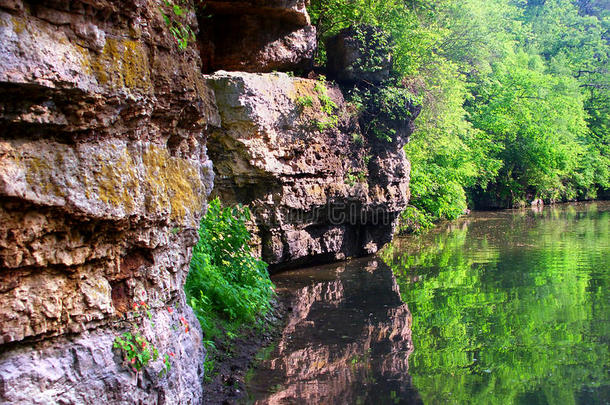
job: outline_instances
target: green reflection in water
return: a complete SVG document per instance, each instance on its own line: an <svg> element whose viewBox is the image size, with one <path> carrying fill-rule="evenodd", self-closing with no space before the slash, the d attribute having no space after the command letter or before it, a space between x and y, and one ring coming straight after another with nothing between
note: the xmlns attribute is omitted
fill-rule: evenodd
<svg viewBox="0 0 610 405"><path fill-rule="evenodd" d="M599 203L567 205L536 211L507 211L475 214L467 218L439 228L424 236L399 239L382 252L382 257L392 268L398 279L402 297L412 312L414 353L410 357L409 373L425 404L447 403L464 404L610 404L610 315L610 203Z"/></svg>

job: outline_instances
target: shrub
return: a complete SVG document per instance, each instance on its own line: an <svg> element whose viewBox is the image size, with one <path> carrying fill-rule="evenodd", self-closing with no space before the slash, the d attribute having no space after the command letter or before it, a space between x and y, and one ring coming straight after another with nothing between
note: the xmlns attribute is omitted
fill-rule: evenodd
<svg viewBox="0 0 610 405"><path fill-rule="evenodd" d="M399 87L387 83L375 89L366 88L362 89L357 88L351 91L348 96L351 104L360 116L360 122L364 133L371 137L386 141L391 143L396 137L398 132L403 130L416 117L419 112L421 101L421 97L415 95L405 88Z"/></svg>
<svg viewBox="0 0 610 405"><path fill-rule="evenodd" d="M251 236L246 227L246 222L250 220L250 214L247 207L223 207L217 198L210 202L206 216L202 219L199 231L199 241L194 248L190 271L186 281L185 288L188 300L200 322L206 339L211 340L221 335L223 329L231 336L233 331L245 325L253 325L259 322L261 318L271 307L270 300L274 294L273 285L267 272L267 264L253 255L249 246Z"/></svg>

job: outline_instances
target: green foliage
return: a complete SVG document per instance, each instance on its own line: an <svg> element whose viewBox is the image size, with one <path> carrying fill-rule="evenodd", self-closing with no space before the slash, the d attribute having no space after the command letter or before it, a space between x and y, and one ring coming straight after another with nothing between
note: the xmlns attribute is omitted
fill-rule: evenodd
<svg viewBox="0 0 610 405"><path fill-rule="evenodd" d="M162 4L166 7L158 7L165 23L178 44L179 49L187 49L189 41L194 41L196 38L191 26L179 20L188 13L188 9L186 7L188 1L182 0L162 0Z"/></svg>
<svg viewBox="0 0 610 405"><path fill-rule="evenodd" d="M568 76L559 76L546 73L542 58L519 51L494 64L492 74L478 85L477 102L468 107L473 124L490 136L495 143L502 146L497 155L503 162L495 192L506 199L507 204L530 197L541 197L547 200L573 199L577 196L570 188L571 177L578 168L580 157L587 151L580 140L587 132L583 102L576 80Z"/></svg>
<svg viewBox="0 0 610 405"><path fill-rule="evenodd" d="M251 236L246 226L250 219L248 207L223 207L218 199L214 199L209 204L207 213L201 222L199 233L199 241L194 248L190 271L185 286L188 301L198 318L203 329L206 346L213 352L215 340L222 340L236 336L236 331L245 327L258 325L271 307L270 301L274 294L273 285L269 278L266 263L254 256L249 246ZM212 367L214 363L209 363L208 368Z"/></svg>
<svg viewBox="0 0 610 405"><path fill-rule="evenodd" d="M120 351L124 365L134 372L138 373L144 368L148 366L151 361L156 361L159 356L158 350L153 343L146 339L143 335L139 326L135 323L133 323L130 331L124 333L120 336L116 337L112 347ZM134 313L135 319L143 320L146 315L151 326L154 330L155 325L152 322L152 316L148 304L143 302L133 304ZM164 368L160 371L160 376L167 374L171 369L171 365L170 356L174 357L174 353L170 352L164 355L163 362ZM169 313L173 312L173 308L168 308ZM188 333L188 326L185 332Z"/></svg>
<svg viewBox="0 0 610 405"><path fill-rule="evenodd" d="M338 125L339 119L337 112L338 107L328 94L328 90L326 86L326 76L321 75L315 83L314 90L316 92L320 107L322 117L316 118L311 120L311 124L313 128L319 131L323 131L329 129L334 128ZM298 97L296 101L297 105L302 108L310 107L314 107L314 100L312 96L307 95Z"/></svg>
<svg viewBox="0 0 610 405"><path fill-rule="evenodd" d="M380 91L374 102L382 107L378 111L391 120L405 115L406 111L396 110L408 97L424 105L406 152L412 164L412 205L428 219L456 218L469 205L513 206L535 198L551 201L594 198L610 192L610 75L608 70L610 55L610 13L594 1L548 0L543 1L487 0L372 0L313 0L309 8L322 46L318 61L324 62L323 41L346 27L370 24L390 34L389 46L393 51L392 81L397 89L408 89L402 100L396 90ZM374 112L360 121L382 139L392 140L394 126L384 127ZM351 102L359 112L367 111L372 95L353 92Z"/></svg>
<svg viewBox="0 0 610 405"><path fill-rule="evenodd" d="M199 242L194 248L190 271L186 283L186 292L202 323L206 323L205 314L216 314L225 319L233 321L253 322L270 309L270 299L273 295L273 286L266 271L267 265L253 255L249 247L251 236L245 225L250 219L248 207L222 207L219 200L215 199L210 202L207 214L202 220L199 232Z"/></svg>
<svg viewBox="0 0 610 405"><path fill-rule="evenodd" d="M387 84L376 89L367 88L359 89L354 89L349 95L349 100L356 109L360 111L362 127L363 132L368 135L372 135L378 139L391 142L395 139L398 129L411 119L413 107L421 102L420 98L404 87L398 87Z"/></svg>
<svg viewBox="0 0 610 405"><path fill-rule="evenodd" d="M355 34L354 39L358 41L360 45L359 47L360 57L356 63L359 69L366 72L377 72L384 69L388 55L391 55L393 45L390 34L381 29L372 30L364 28L366 26L354 26Z"/></svg>
<svg viewBox="0 0 610 405"><path fill-rule="evenodd" d="M298 97L296 101L297 105L303 108L308 107L313 107L313 99L311 96L307 95L308 96L302 96Z"/></svg>
<svg viewBox="0 0 610 405"><path fill-rule="evenodd" d="M338 107L330 98L328 95L328 90L326 86L326 76L321 75L318 79L314 87L314 91L318 94L318 98L320 102L321 108L324 113L330 116L333 115Z"/></svg>
<svg viewBox="0 0 610 405"><path fill-rule="evenodd" d="M398 228L397 232L400 234L413 233L420 233L429 229L433 225L432 221L434 218L429 214L424 213L419 209L413 206L408 206L399 216Z"/></svg>
<svg viewBox="0 0 610 405"><path fill-rule="evenodd" d="M120 336L116 337L114 343L113 347L120 350L127 365L133 368L133 370L139 372L148 365L151 360L154 361L158 358L158 350L146 339L138 332L125 332Z"/></svg>
<svg viewBox="0 0 610 405"><path fill-rule="evenodd" d="M322 131L336 127L338 123L338 116L330 116L325 119L321 120L315 119L312 122L313 126L319 131Z"/></svg>
<svg viewBox="0 0 610 405"><path fill-rule="evenodd" d="M366 172L363 171L353 172L351 170L346 173L346 176L344 180L346 184L352 187L357 183L362 183L366 182L367 177Z"/></svg>

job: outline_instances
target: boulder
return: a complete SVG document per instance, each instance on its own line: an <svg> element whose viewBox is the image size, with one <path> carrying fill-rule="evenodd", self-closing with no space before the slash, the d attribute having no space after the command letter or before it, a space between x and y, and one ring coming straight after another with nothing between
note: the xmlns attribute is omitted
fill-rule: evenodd
<svg viewBox="0 0 610 405"><path fill-rule="evenodd" d="M205 72L213 72L220 69L234 71L261 72L302 70L311 68L316 44L316 30L311 24L303 0L290 0L236 1L227 0L223 1L205 1L202 13L200 43L201 53Z"/></svg>
<svg viewBox="0 0 610 405"><path fill-rule="evenodd" d="M378 84L389 78L390 71L392 67L392 42L390 36L379 28L367 25L362 25L347 28L327 40L326 44L328 76L342 83L361 83Z"/></svg>

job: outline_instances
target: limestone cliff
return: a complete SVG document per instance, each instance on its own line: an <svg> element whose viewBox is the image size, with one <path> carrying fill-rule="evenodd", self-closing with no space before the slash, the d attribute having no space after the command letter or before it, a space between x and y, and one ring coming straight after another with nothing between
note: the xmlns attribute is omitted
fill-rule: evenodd
<svg viewBox="0 0 610 405"><path fill-rule="evenodd" d="M274 269L314 262L327 262L374 252L391 239L396 219L408 202L409 164L402 149L409 136L413 116L395 124L402 128L391 143L361 132L356 108L345 101L340 88L315 79L298 78L270 70L306 70L312 65L316 31L310 24L303 0L206 0L203 14L196 17L193 2L182 2L187 13L174 13L160 0L0 0L0 403L40 403L184 404L201 402L204 352L198 324L182 292L200 219L213 186L212 160L216 171L215 193L226 203L248 204L253 213L253 226L260 254ZM135 374L113 346L116 337L134 327L163 354L171 353L171 370L165 374L161 356ZM198 17L203 28L195 43L181 50L168 27L175 23L198 32ZM134 305L149 308L147 317L134 311ZM257 72L225 72L217 69Z"/></svg>
<svg viewBox="0 0 610 405"><path fill-rule="evenodd" d="M181 291L189 266L191 246L196 242L196 229L212 187L213 173L206 151L204 134L208 126L220 123L212 94L200 75L200 55L191 48L180 52L159 11L159 3L153 0L43 1L1 0L0 9L0 241L0 403L199 403L204 351L197 323ZM120 354L113 350L113 341L134 322L161 353L173 353L171 373L160 378L161 358L136 375L121 364ZM142 302L150 306L150 321L133 319L132 304ZM198 27L193 13L185 16L185 23ZM179 318L190 321L188 333Z"/></svg>
<svg viewBox="0 0 610 405"><path fill-rule="evenodd" d="M327 262L376 252L381 246L391 240L397 216L405 209L408 199L409 165L402 148L410 133L406 129L392 142L365 136L361 132L354 107L345 102L340 89L316 80L294 78L282 73L259 74L218 72L207 79L215 93L222 124L220 129L212 132L209 141L210 156L215 163L216 178L215 191L225 202L247 204L252 209L261 255L274 269L306 263Z"/></svg>

